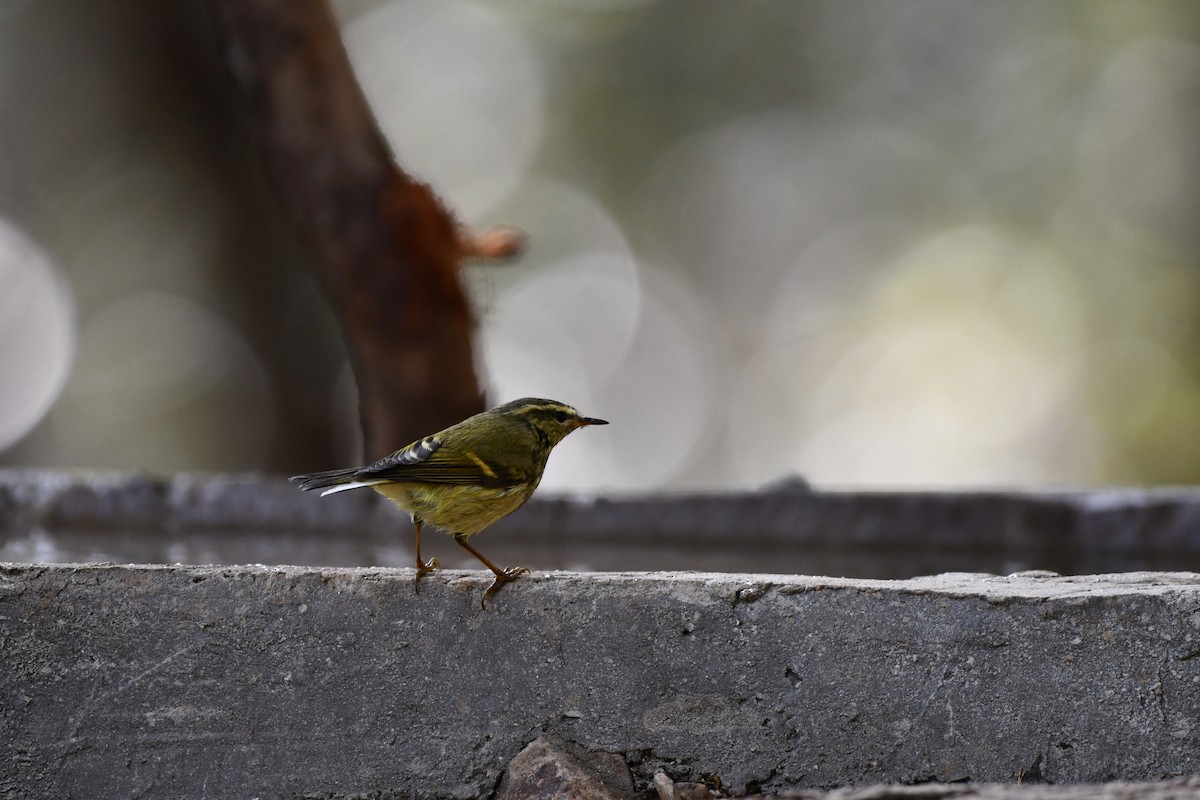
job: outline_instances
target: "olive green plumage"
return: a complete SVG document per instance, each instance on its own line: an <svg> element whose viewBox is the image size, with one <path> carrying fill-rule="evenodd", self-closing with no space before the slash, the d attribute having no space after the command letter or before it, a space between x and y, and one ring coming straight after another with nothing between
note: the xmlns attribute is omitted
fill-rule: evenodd
<svg viewBox="0 0 1200 800"><path fill-rule="evenodd" d="M416 534L417 580L438 567L436 559L420 560L420 531L425 523L452 534L457 542L492 570L497 579L484 595L485 600L505 583L528 571L522 567L499 569L468 543L466 539L519 508L532 496L542 476L551 450L569 433L583 426L607 424L605 420L583 417L574 408L555 401L537 398L522 398L481 413L413 443L369 465L291 477L302 490L323 489L322 495L370 486L412 516Z"/></svg>

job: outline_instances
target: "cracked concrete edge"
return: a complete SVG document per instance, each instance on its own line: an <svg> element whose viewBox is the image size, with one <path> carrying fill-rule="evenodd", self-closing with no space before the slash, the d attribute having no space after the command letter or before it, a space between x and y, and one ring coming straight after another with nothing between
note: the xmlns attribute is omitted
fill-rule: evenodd
<svg viewBox="0 0 1200 800"><path fill-rule="evenodd" d="M170 796L239 795L426 798L488 796L514 755L545 733L623 757L643 791L660 771L683 783L717 776L734 793L891 782L1046 780L1055 783L1161 779L1200 772L1194 740L1200 703L1200 576L1179 572L1084 577L946 575L902 581L685 573L537 573L504 588L484 612L477 602L490 577L479 571L447 571L427 578L415 595L412 569L7 565L0 566L0 640L6 653L0 695L14 700L0 720L0 754L10 787L45 789L26 796L127 795L136 788Z"/></svg>
<svg viewBox="0 0 1200 800"><path fill-rule="evenodd" d="M1054 786L1042 784L927 784L916 786L882 785L846 788L829 791L790 791L768 796L761 795L747 796L740 800L1195 800L1200 797L1200 777L1191 776L1174 780L1139 783L1119 782L1065 786Z"/></svg>
<svg viewBox="0 0 1200 800"><path fill-rule="evenodd" d="M653 585L687 598L695 594L737 605L751 605L770 593L792 596L810 592L845 591L878 595L944 596L950 598L982 598L994 603L1020 599L1063 600L1126 596L1200 593L1200 573L1147 571L1071 576L1035 570L1001 576L988 573L957 572L895 580L781 574L672 571L579 572L564 570L536 570L509 586L582 584L610 585L616 587ZM402 583L414 581L415 569L380 567L323 567L255 564L225 565L82 563L48 565L0 562L0 576L57 572L64 574L183 573L201 580L210 575L226 578L267 575L290 576L319 576L330 581L349 584L356 580ZM485 570L442 569L424 578L420 586L439 581L458 588L475 583L486 589L492 578Z"/></svg>

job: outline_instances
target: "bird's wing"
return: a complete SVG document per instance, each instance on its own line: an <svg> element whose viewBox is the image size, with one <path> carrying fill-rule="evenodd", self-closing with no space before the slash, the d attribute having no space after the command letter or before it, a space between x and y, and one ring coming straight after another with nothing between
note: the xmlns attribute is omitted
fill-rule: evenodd
<svg viewBox="0 0 1200 800"><path fill-rule="evenodd" d="M362 480L379 479L391 481L483 486L493 488L508 488L527 482L528 477L523 471L501 463L495 458L487 458L468 446L454 454L449 454L443 449L443 441L436 435L425 438L356 471L355 478Z"/></svg>

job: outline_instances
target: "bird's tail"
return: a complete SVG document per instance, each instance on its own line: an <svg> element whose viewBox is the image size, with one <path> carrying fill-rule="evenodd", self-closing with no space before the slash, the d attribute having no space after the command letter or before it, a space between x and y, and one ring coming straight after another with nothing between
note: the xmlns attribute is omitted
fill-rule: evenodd
<svg viewBox="0 0 1200 800"><path fill-rule="evenodd" d="M288 480L298 483L301 490L325 489L324 494L373 485L375 481L364 481L356 479L355 474L359 468L353 468L337 469L293 476Z"/></svg>

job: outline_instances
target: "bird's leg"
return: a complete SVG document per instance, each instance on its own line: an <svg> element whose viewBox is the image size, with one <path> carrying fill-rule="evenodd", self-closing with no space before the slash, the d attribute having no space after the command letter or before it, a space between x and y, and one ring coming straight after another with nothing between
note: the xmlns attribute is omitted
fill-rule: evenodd
<svg viewBox="0 0 1200 800"><path fill-rule="evenodd" d="M486 599L498 591L505 584L514 580L522 574L530 573L527 567L517 567L501 568L497 566L469 544L467 535L461 534L454 534L455 541L491 570L495 576L495 581L485 592L480 604L486 609Z"/></svg>
<svg viewBox="0 0 1200 800"><path fill-rule="evenodd" d="M414 516L412 520L414 525L415 531L416 569L415 591L419 592L419 585L421 577L441 568L436 558L432 558L427 561L422 561L420 550L420 538L423 521Z"/></svg>

